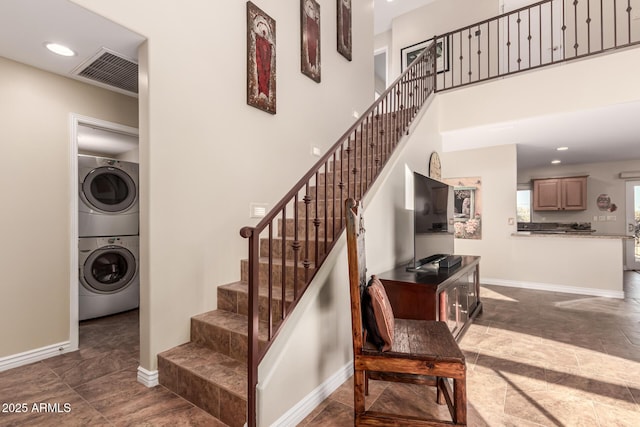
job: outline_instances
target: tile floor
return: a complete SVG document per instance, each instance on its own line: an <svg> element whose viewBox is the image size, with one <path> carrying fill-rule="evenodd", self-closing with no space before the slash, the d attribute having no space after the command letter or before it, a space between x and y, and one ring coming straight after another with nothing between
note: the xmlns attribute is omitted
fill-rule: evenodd
<svg viewBox="0 0 640 427"><path fill-rule="evenodd" d="M459 343L467 358L468 426L515 427L545 426L640 427L640 300L622 300L483 285L481 293L485 311L471 326ZM367 407L373 410L389 411L394 410L410 415L448 417L447 407L438 407L434 402L436 393L425 387L371 381ZM350 379L331 395L302 422L301 426L353 426L352 403L352 383Z"/></svg>
<svg viewBox="0 0 640 427"><path fill-rule="evenodd" d="M80 350L0 373L0 403L28 403L27 413L14 413L0 412L0 426L79 426L225 426L210 415L161 386L149 389L136 381L139 349L138 320L138 310L80 323ZM50 409L58 412L33 412L33 403L59 404L58 408L52 405Z"/></svg>
<svg viewBox="0 0 640 427"><path fill-rule="evenodd" d="M470 328L460 343L467 357L468 373L468 410L469 426L635 426L640 426L640 300L620 300L483 285L484 313ZM220 422L161 386L149 389L136 382L138 346L138 312L131 312L82 323L80 329L81 350L0 373L0 402L59 403L62 413L38 413L16 414L0 413L0 426L224 426ZM366 406L381 410L396 410L415 415L426 414L447 416L447 409L434 404L435 392L423 387L372 381ZM353 426L351 381L349 380L315 409L300 426ZM71 412L64 413L63 403L71 404Z"/></svg>

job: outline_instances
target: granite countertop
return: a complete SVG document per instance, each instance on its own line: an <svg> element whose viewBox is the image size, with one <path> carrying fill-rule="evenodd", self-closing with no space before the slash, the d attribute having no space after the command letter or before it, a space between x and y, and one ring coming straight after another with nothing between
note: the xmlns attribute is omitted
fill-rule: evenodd
<svg viewBox="0 0 640 427"><path fill-rule="evenodd" d="M520 231L512 233L512 236L517 237L540 237L547 238L551 237L560 238L574 238L607 239L633 239L633 236L610 234L605 234L594 232L567 231L565 232L550 232L538 231L534 232L528 231Z"/></svg>

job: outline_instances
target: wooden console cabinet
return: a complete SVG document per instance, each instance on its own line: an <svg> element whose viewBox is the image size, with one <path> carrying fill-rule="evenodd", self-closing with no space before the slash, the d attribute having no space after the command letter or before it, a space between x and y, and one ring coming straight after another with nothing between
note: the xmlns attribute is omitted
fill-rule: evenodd
<svg viewBox="0 0 640 427"><path fill-rule="evenodd" d="M539 179L533 180L533 209L536 211L578 210L585 210L587 207L587 176L580 176L578 177Z"/></svg>
<svg viewBox="0 0 640 427"><path fill-rule="evenodd" d="M437 273L419 272L408 272L403 266L377 275L385 287L395 318L426 320L439 320L447 323L456 340L459 340L466 329L475 317L482 312L482 303L480 298L479 279L479 265L480 257L472 256L463 256L461 264L449 269L440 269Z"/></svg>

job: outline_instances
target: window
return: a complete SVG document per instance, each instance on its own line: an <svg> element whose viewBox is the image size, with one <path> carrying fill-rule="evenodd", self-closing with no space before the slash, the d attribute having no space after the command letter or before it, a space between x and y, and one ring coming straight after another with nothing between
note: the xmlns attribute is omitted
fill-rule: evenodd
<svg viewBox="0 0 640 427"><path fill-rule="evenodd" d="M517 222L531 222L531 189L525 190L517 190Z"/></svg>

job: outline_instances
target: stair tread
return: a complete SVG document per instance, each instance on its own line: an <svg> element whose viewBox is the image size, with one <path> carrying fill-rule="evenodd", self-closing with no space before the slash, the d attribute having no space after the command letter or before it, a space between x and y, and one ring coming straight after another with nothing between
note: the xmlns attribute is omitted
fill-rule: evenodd
<svg viewBox="0 0 640 427"><path fill-rule="evenodd" d="M185 369L209 382L213 383L246 400L247 390L247 369L246 364L211 349L196 342L189 342L160 353L159 356L176 365L183 369Z"/></svg>

